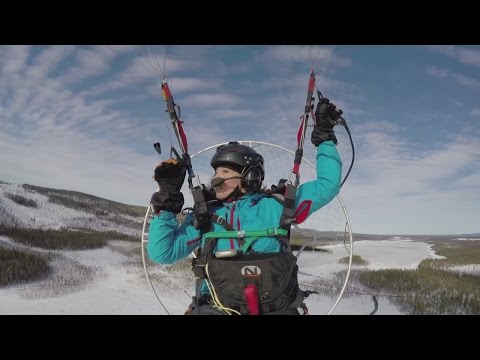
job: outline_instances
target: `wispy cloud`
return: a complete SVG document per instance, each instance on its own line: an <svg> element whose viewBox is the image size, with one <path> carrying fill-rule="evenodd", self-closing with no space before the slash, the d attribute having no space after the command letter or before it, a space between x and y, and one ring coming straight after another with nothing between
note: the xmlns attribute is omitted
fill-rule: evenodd
<svg viewBox="0 0 480 360"><path fill-rule="evenodd" d="M205 93L201 94L190 95L184 98L184 103L188 103L191 106L203 107L218 106L229 106L237 104L241 101L241 99L232 95L217 93Z"/></svg>
<svg viewBox="0 0 480 360"><path fill-rule="evenodd" d="M476 89L480 88L480 80L461 74L456 73L458 74L452 74L453 77L458 84Z"/></svg>
<svg viewBox="0 0 480 360"><path fill-rule="evenodd" d="M128 52L132 53L132 54L136 52L140 46L136 45L105 45L106 48L109 49L115 54L127 53Z"/></svg>
<svg viewBox="0 0 480 360"><path fill-rule="evenodd" d="M480 172L477 168L476 172L470 175L464 176L453 182L452 185L456 188L472 188L472 191L476 191L476 189L480 183Z"/></svg>
<svg viewBox="0 0 480 360"><path fill-rule="evenodd" d="M266 49L261 56L263 60L268 61L295 62L303 62L307 61L311 59L327 59L332 50L328 48L316 46L317 47L307 46L289 46L285 45L283 46L271 46Z"/></svg>
<svg viewBox="0 0 480 360"><path fill-rule="evenodd" d="M247 117L254 116L255 112L248 110L243 110L223 109L219 109L217 110L213 110L208 112L209 115L220 118L230 118L243 117Z"/></svg>
<svg viewBox="0 0 480 360"><path fill-rule="evenodd" d="M397 133L401 130L399 125L395 123L386 121L387 120L383 120L375 121L371 120L362 124L362 129L366 132L370 132L391 133Z"/></svg>
<svg viewBox="0 0 480 360"><path fill-rule="evenodd" d="M476 116L480 116L480 108L474 108L473 110L472 108L471 115Z"/></svg>
<svg viewBox="0 0 480 360"><path fill-rule="evenodd" d="M480 196L472 193L478 174L470 175L468 171L476 164L480 164L480 139L471 137L457 137L450 142L429 150L420 150L398 137L379 132L373 133L357 134L356 141L359 154L351 178L343 191L354 208L355 217L363 224L369 223L371 229L376 228L380 233L394 228L396 233L414 233L421 232L421 221L432 222L436 220L438 224L434 227L440 234L446 230L455 219L463 223L459 215L452 214L450 208L460 204L469 204L473 201L480 200ZM361 215L362 206L369 206L369 220ZM407 229L402 228L402 224L409 224Z"/></svg>
<svg viewBox="0 0 480 360"><path fill-rule="evenodd" d="M221 86L221 82L217 80L209 80L197 78L172 77L168 82L172 95L175 99L179 93L180 94L187 92L200 92L206 90L219 89L220 91ZM158 96L161 92L161 85L160 80L154 84L146 87L146 91L153 96Z"/></svg>
<svg viewBox="0 0 480 360"><path fill-rule="evenodd" d="M31 81L38 81L48 76L51 72L55 70L59 64L61 62L70 56L75 50L75 46L67 45L63 46L51 46L47 48L42 52L41 52L37 58L33 60L33 64L28 68L26 75L26 79L29 79Z"/></svg>
<svg viewBox="0 0 480 360"><path fill-rule="evenodd" d="M454 58L461 63L469 65L480 66L480 50L473 49L459 46L451 45L434 45L430 46L425 46L431 51L436 52Z"/></svg>
<svg viewBox="0 0 480 360"><path fill-rule="evenodd" d="M433 65L429 65L426 69L426 73L429 75L440 78L444 78L448 76L449 71L446 69L441 68Z"/></svg>
<svg viewBox="0 0 480 360"><path fill-rule="evenodd" d="M476 50L464 48L459 48L458 51L457 55L460 62L471 65L480 66L480 50Z"/></svg>
<svg viewBox="0 0 480 360"><path fill-rule="evenodd" d="M468 76L464 74L450 71L447 69L431 65L428 65L425 71L428 75L439 78L445 78L449 77L454 79L457 84L475 89L480 88L480 80L479 80L472 76Z"/></svg>
<svg viewBox="0 0 480 360"><path fill-rule="evenodd" d="M77 49L75 57L76 57L76 65L70 68L66 73L59 77L59 80L67 84L79 82L85 79L105 73L109 70L111 61L112 61L115 55L110 52L81 49Z"/></svg>
<svg viewBox="0 0 480 360"><path fill-rule="evenodd" d="M146 65L145 58L137 57L130 62L124 70L114 74L111 80L97 84L88 89L89 90L84 92L90 96L99 95L109 91L124 88L148 81L152 81L156 76L153 70Z"/></svg>
<svg viewBox="0 0 480 360"><path fill-rule="evenodd" d="M26 138L5 139L4 135L0 139L0 153L9 155L2 162L4 169L8 169L9 178L17 181L52 187L59 187L86 192L119 201L138 204L138 199L144 198L147 202L150 193L154 191L154 185L149 179L153 170L154 159L134 152L121 146L106 142L100 139L94 139L86 137L81 133L70 133L67 129L62 136L60 132L53 134L42 134L34 139ZM130 189L121 195L118 189ZM29 176L33 170L36 174L34 179Z"/></svg>
<svg viewBox="0 0 480 360"><path fill-rule="evenodd" d="M304 63L315 67L318 72L322 71L329 60L330 66L337 66L346 67L350 66L352 62L350 58L337 56L334 52L332 54L332 47L310 46L286 46L270 46L257 58L268 66L274 66L277 62L286 63Z"/></svg>
<svg viewBox="0 0 480 360"><path fill-rule="evenodd" d="M445 55L450 56L455 56L455 45L428 45L424 47L428 49L431 51Z"/></svg>
<svg viewBox="0 0 480 360"><path fill-rule="evenodd" d="M3 54L0 64L2 71L3 76L15 75L21 72L24 68L29 55L30 54L31 46L17 45L19 46L5 46L4 49L6 49Z"/></svg>
<svg viewBox="0 0 480 360"><path fill-rule="evenodd" d="M128 64L123 70L112 75L110 79L105 82L94 85L88 91L88 96L94 96L118 89L126 89L132 86L142 84L155 82L155 85L150 85L145 89L152 94L158 94L157 89L161 83L161 79L160 75L164 75L163 62L161 65L145 55L143 56L137 56L132 60ZM180 72L185 69L195 69L201 66L201 62L188 60L176 59L170 59L165 63L165 68L168 69L168 81L175 93L186 91L189 86L199 86L201 90L216 87L218 83L214 81L201 81L200 79L179 77L170 77L170 75Z"/></svg>
<svg viewBox="0 0 480 360"><path fill-rule="evenodd" d="M455 105L457 107L462 107L464 106L464 102L459 100L459 99L452 97L448 97L447 99L449 103Z"/></svg>

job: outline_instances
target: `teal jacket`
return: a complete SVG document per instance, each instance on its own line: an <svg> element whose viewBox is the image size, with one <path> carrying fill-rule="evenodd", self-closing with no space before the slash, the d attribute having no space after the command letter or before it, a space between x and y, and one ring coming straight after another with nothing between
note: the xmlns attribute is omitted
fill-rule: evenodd
<svg viewBox="0 0 480 360"><path fill-rule="evenodd" d="M155 215L150 223L147 250L150 259L161 264L171 264L187 257L194 249L203 244L205 239L193 225L193 214L188 214L180 227L179 227L174 213L162 211L159 215ZM301 184L297 190L295 206L299 223L305 220L311 214L330 202L340 192L342 163L335 144L331 141L327 141L320 144L317 149L316 161L317 179ZM246 194L233 202L224 202L222 207L212 209L217 215L225 219L236 230L263 230L269 228L278 228L283 207L277 200L262 193ZM278 252L280 248L278 240L273 237L260 237L252 243L251 247L257 252ZM220 238L217 242L217 251L241 248L235 238ZM212 232L224 232L225 228L219 224L213 223Z"/></svg>

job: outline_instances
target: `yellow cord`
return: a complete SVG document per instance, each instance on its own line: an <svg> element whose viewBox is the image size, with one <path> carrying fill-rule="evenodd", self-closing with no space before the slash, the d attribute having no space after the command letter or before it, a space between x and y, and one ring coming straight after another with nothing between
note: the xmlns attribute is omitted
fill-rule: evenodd
<svg viewBox="0 0 480 360"><path fill-rule="evenodd" d="M207 276L205 280L208 288L212 296L212 301L213 299L214 304L212 307L220 310L225 312L229 315L232 315L232 313L239 315L241 315L241 313L233 309L225 307L219 300L214 288L213 284L207 279L209 279L208 262L205 267L205 271Z"/></svg>

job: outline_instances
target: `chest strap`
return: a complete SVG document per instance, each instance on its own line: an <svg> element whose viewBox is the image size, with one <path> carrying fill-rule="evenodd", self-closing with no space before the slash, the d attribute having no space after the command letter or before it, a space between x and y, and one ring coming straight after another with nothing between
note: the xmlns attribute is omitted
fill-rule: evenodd
<svg viewBox="0 0 480 360"><path fill-rule="evenodd" d="M256 240L261 237L272 236L288 236L288 231L284 229L278 228L266 228L268 229L260 230L227 231L223 232L210 232L205 234L205 239L231 238L237 238L243 242L241 249L244 254L245 254L252 243Z"/></svg>
<svg viewBox="0 0 480 360"><path fill-rule="evenodd" d="M233 231L234 229L224 218L212 213L210 216L210 219L216 223L222 226L228 231Z"/></svg>
<svg viewBox="0 0 480 360"><path fill-rule="evenodd" d="M233 238L231 237L242 239L250 237L254 237L277 236L284 236L288 235L288 231L284 229L280 228L268 228L263 230L248 230L217 232L211 232L205 233L205 238Z"/></svg>

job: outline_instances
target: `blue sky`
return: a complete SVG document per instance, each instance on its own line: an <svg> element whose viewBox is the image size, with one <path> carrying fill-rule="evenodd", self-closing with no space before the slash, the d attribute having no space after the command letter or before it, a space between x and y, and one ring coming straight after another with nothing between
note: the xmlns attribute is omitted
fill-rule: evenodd
<svg viewBox="0 0 480 360"><path fill-rule="evenodd" d="M165 70L176 102L180 104L191 153L216 144L237 139L269 142L294 150L299 117L304 107L309 73L312 67L317 71L317 87L343 109L355 142L356 158L353 170L341 192L355 232L425 234L480 232L480 46L330 46L170 46L149 46L153 56ZM159 159L151 144L160 140L166 158L172 134L161 93L159 76L153 71L147 46L0 46L0 180L81 191L125 203L146 205L156 188L151 178L154 166ZM351 150L344 128L336 127L345 173L351 161ZM306 144L311 155L309 137Z"/></svg>

